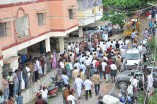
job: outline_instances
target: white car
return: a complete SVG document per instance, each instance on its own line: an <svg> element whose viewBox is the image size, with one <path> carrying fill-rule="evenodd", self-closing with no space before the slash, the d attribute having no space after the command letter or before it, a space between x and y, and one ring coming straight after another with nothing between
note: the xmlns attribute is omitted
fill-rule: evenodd
<svg viewBox="0 0 157 104"><path fill-rule="evenodd" d="M135 48L130 48L132 49L128 49L125 54L124 60L124 64L126 67L130 66L134 66L142 64L143 60L143 56L141 54L139 49Z"/></svg>

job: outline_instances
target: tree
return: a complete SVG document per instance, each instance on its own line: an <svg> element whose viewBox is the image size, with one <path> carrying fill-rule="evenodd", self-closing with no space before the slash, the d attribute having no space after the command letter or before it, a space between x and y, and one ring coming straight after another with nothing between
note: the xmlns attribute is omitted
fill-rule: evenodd
<svg viewBox="0 0 157 104"><path fill-rule="evenodd" d="M140 0L103 0L103 4L105 7L109 7L112 6L124 9L129 7L133 7L141 5L142 1Z"/></svg>
<svg viewBox="0 0 157 104"><path fill-rule="evenodd" d="M104 21L105 20L109 20L112 24L116 25L117 24L122 28L123 27L125 18L127 17L125 13L121 13L114 11L107 11L109 12L105 13L101 20Z"/></svg>
<svg viewBox="0 0 157 104"><path fill-rule="evenodd" d="M116 25L117 24L122 28L125 22L124 21L126 17L127 16L123 13L119 13L115 12L109 19L112 23L112 24Z"/></svg>

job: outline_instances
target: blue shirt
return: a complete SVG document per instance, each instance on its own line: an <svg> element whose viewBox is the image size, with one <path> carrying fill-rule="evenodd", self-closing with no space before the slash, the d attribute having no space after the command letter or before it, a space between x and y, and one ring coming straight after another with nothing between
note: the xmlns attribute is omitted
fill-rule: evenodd
<svg viewBox="0 0 157 104"><path fill-rule="evenodd" d="M135 32L132 32L131 37L134 38L135 34Z"/></svg>

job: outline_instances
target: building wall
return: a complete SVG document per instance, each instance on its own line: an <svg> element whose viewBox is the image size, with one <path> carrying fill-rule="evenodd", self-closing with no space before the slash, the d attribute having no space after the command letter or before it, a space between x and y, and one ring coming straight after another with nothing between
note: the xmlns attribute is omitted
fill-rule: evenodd
<svg viewBox="0 0 157 104"><path fill-rule="evenodd" d="M78 10L77 15L78 16L79 26L85 26L89 24L93 23L97 20L100 20L103 16L102 1L103 0L93 0L89 1L85 0L77 0L78 4L78 8L77 6Z"/></svg>
<svg viewBox="0 0 157 104"><path fill-rule="evenodd" d="M45 39L49 37L55 36L59 35L60 36L66 36L66 33L68 33L70 29L71 31L78 29L76 28L78 24L77 18L71 19L70 21L69 17L68 8L71 6L77 7L77 3L76 0L36 0L33 2L30 1L32 0L27 0L30 2L25 2L19 3L20 0L18 0L18 3L2 5L0 3L0 20L6 20L11 22L11 33L6 37L0 37L1 38L0 45L1 46L3 51L2 53L5 59L11 56L16 54L17 56L17 51L27 47ZM29 36L25 37L21 39L17 38L17 35L15 31L15 19L18 17L20 17L24 15L28 15L29 23L29 28L30 32ZM37 14L37 13L41 11L47 12L46 13L45 21L46 20L44 25L40 26L38 25ZM8 52L13 50L16 52L10 53ZM40 37L40 38L38 41L37 38ZM23 0L21 0L21 1L25 1ZM8 3L10 2L5 2Z"/></svg>
<svg viewBox="0 0 157 104"><path fill-rule="evenodd" d="M76 17L73 19L69 19L69 14L68 10L71 6L75 6L73 7L76 8L76 14L77 12L77 4L76 0L63 0L59 1L55 0L56 1L48 1L50 2L49 5L50 8L49 8L51 16L52 16L51 19L51 28L55 30L59 29L63 29L61 30L65 29L65 30L69 28L70 27L79 25L78 24L77 17Z"/></svg>

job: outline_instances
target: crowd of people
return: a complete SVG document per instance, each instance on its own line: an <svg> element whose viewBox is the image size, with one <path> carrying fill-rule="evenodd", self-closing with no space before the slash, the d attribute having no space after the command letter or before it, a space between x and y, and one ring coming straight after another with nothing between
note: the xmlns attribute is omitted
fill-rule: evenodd
<svg viewBox="0 0 157 104"><path fill-rule="evenodd" d="M2 82L4 87L3 91L5 92L0 91L0 104L4 104L5 101L8 104L14 104L15 100L19 104L23 104L21 92L27 88L32 84L37 81L42 77L52 70L57 68L57 75L63 79L65 87L63 94L64 103L68 104L70 101L70 104L75 104L76 100L74 93L75 93L74 89L71 89L69 80L74 79L74 83L78 97L78 99L82 98L83 92L83 87L85 91L85 97L88 101L88 95L92 96L92 89L94 86L95 95L100 95L100 85L103 79L108 83L115 83L115 78L118 72L120 72L122 68L123 60L126 51L129 47L128 42L124 39L125 40L119 39L107 39L113 35L111 23L108 27L106 31L106 27L96 28L96 30L90 31L84 34L83 40L79 42L70 42L64 52L57 57L57 55L54 51L53 53L49 52L45 54L41 55L41 57L32 59L31 57L24 65L20 65L14 72L10 71L8 75L3 75L3 79ZM139 38L138 34L133 30L131 37L132 41L132 46L139 49L142 53L146 51L146 47L142 44L138 44ZM156 30L156 21L149 23L149 29L145 29L144 34L143 32L144 37L148 39ZM35 104L46 104L47 95L43 100L43 94L41 94ZM42 92L46 95L48 89L44 88ZM134 80L134 84L136 86L138 81ZM136 79L135 75L133 79Z"/></svg>
<svg viewBox="0 0 157 104"><path fill-rule="evenodd" d="M10 71L7 76L5 73L3 76L2 83L4 87L3 88L2 99L0 99L0 104L3 102L9 104L15 104L13 103L9 103L10 99L17 102L17 104L23 104L23 100L22 102L23 97L21 96L21 92L28 88L37 81L41 79L40 78L44 76L53 69L55 69L57 66L57 55L54 51L54 53L49 52L47 53L40 56L42 57L36 58L29 57L25 63L19 65L18 70L17 68L14 72Z"/></svg>

